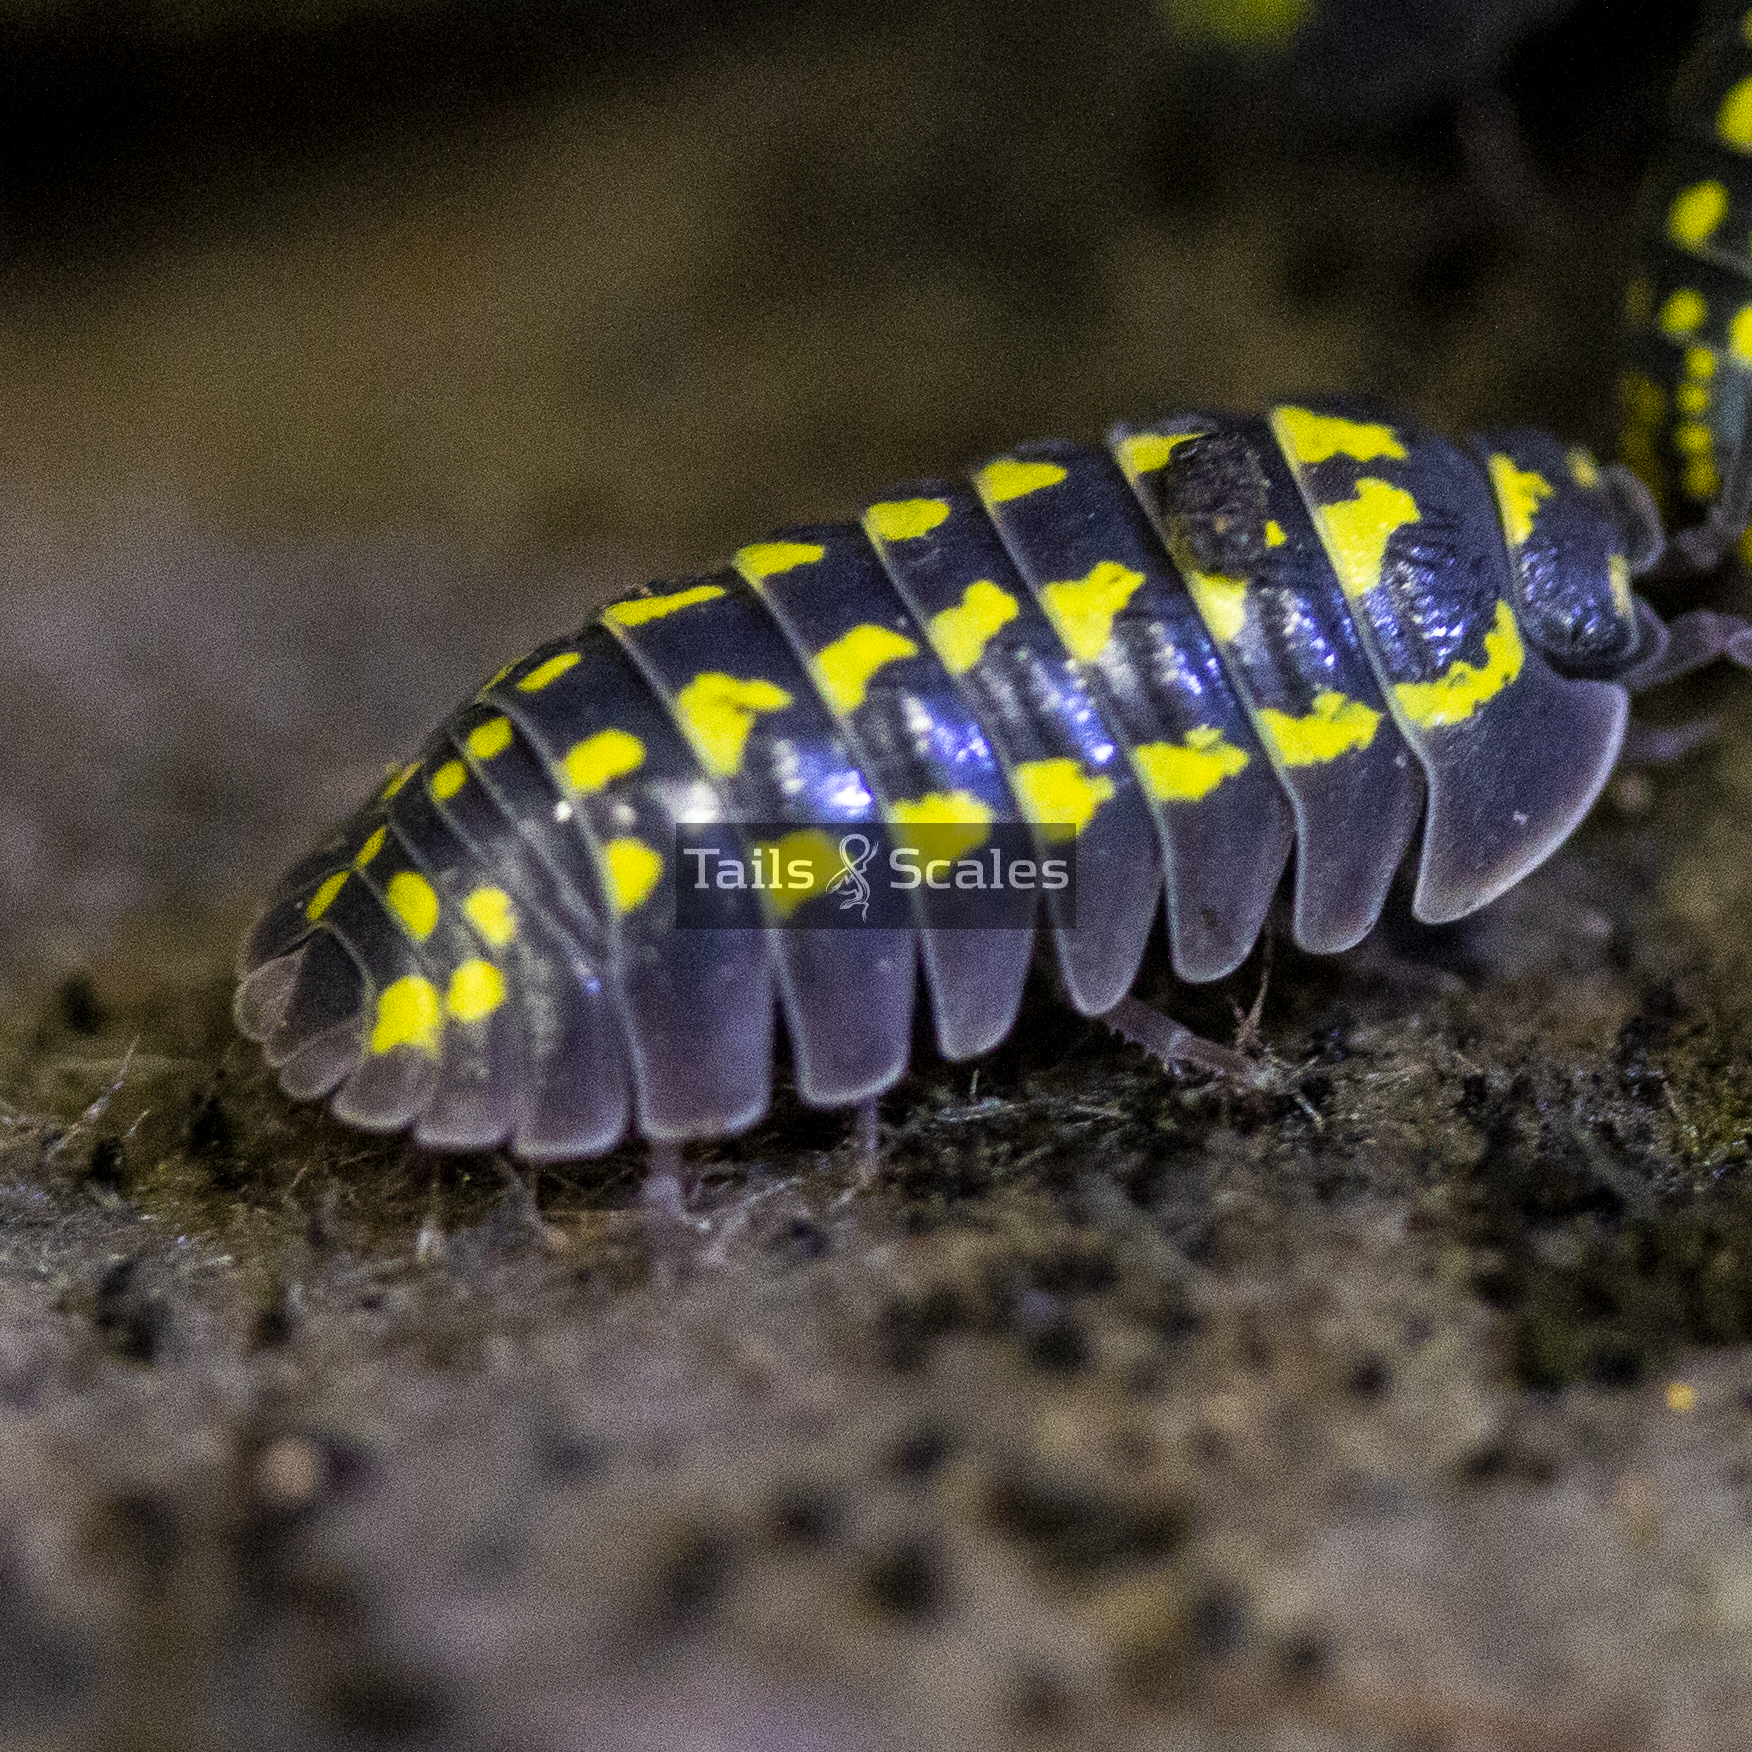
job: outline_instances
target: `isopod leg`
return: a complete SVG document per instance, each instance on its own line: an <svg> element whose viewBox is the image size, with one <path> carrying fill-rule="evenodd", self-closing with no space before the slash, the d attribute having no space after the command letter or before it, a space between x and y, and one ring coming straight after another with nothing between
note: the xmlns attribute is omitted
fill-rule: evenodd
<svg viewBox="0 0 1752 1752"><path fill-rule="evenodd" d="M1647 632L1651 622L1661 635L1653 640L1650 652L1620 679L1620 685L1637 694L1700 670L1724 655L1745 666L1752 665L1752 649L1747 640L1752 628L1740 617L1702 609L1681 614L1662 624L1639 602L1639 616Z"/></svg>
<svg viewBox="0 0 1752 1752"><path fill-rule="evenodd" d="M684 1217L691 1188L691 1177L685 1163L679 1142L657 1140L649 1144L649 1165L640 1192L640 1203L649 1212L679 1223Z"/></svg>
<svg viewBox="0 0 1752 1752"><path fill-rule="evenodd" d="M857 1105L855 1117L855 1135L860 1167L860 1180L866 1184L874 1177L880 1149L878 1100L872 1095Z"/></svg>

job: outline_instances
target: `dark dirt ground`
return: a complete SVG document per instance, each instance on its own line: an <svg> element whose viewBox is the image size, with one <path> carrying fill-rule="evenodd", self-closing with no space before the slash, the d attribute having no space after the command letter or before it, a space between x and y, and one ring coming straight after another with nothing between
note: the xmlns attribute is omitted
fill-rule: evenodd
<svg viewBox="0 0 1752 1752"><path fill-rule="evenodd" d="M1599 434L1635 186L1685 19L1598 0L1532 39L1501 77L1525 158L1460 154L1437 66L1400 116L1341 86L1296 111L1281 68L1248 79L1178 55L1144 15L945 4L860 23L801 7L658 50L632 28L595 60L556 24L553 53L485 90L400 67L359 126L296 131L304 73L192 118L155 87L82 156L45 97L35 134L3 142L0 748L0 1742L32 1748L422 1745L741 1752L996 1746L1267 1749L1741 1747L1752 1724L1752 704L1741 676L1710 676L1650 715L1720 724L1700 753L1626 774L1551 864L1474 923L1434 933L1396 913L1361 950L1324 962L1276 945L1211 991L1146 979L1144 995L1223 1039L1266 983L1258 1050L1280 1073L1270 1093L1170 1079L1039 990L1009 1044L976 1066L931 1058L883 1102L880 1170L862 1178L844 1120L781 1103L748 1138L698 1151L700 1195L681 1221L640 1207L641 1151L534 1173L363 1138L283 1099L228 1021L231 946L272 874L483 672L623 585L1035 431L1093 435L1115 414L1335 385L1378 389L1443 425L1525 418Z"/></svg>

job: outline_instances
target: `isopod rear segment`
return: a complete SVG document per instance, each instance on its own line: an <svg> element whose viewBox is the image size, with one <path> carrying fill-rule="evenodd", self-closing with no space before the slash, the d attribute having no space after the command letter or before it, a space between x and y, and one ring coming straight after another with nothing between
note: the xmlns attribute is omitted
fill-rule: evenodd
<svg viewBox="0 0 1752 1752"><path fill-rule="evenodd" d="M757 1121L770 1103L776 1014L783 1017L801 1096L822 1107L864 1103L904 1073L921 973L941 1051L955 1059L989 1050L1013 1026L1034 942L1029 914L995 930L961 930L932 889L913 889L904 914L864 928L802 929L840 908L827 883L848 833L879 858L919 833L963 856L1010 832L1040 860L1075 859L1075 898L1043 892L1038 915L1070 1003L1099 1016L1125 999L1161 905L1175 972L1197 982L1229 974L1251 949L1295 848L1292 933L1311 952L1345 950L1369 932L1422 818L1417 915L1447 921L1482 906L1544 860L1583 816L1614 766L1634 676L1662 635L1630 581L1660 545L1643 496L1620 474L1540 433L1499 433L1456 444L1357 401L1330 399L1241 416L1198 413L1114 430L1105 449L1034 443L987 462L967 482L915 481L866 507L859 524L787 530L741 550L725 572L653 585L496 674L349 822L284 877L242 948L235 1015L297 1099L325 1098L344 1121L450 1150L507 1147L530 1160L601 1154L631 1130L662 1144L733 1133ZM677 833L718 831L752 863L775 856L820 876L791 889L711 887L685 929L676 924Z"/></svg>

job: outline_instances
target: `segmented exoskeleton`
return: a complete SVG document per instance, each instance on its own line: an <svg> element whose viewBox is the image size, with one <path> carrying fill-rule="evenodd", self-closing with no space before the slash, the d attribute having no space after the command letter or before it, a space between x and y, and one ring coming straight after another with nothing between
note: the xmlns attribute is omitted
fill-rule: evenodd
<svg viewBox="0 0 1752 1752"><path fill-rule="evenodd" d="M942 1052L956 1059L991 1049L1013 1025L1031 952L1031 929L954 931L929 888L915 891L906 921L865 930L800 928L839 902L822 880L796 893L713 889L707 929L675 927L676 832L690 824L780 824L745 852L819 860L835 833L855 831L877 849L934 826L970 852L1004 824L1021 824L1039 856L1075 857L1075 922L1052 892L1039 903L1069 1002L1100 1016L1126 998L1163 894L1173 968L1188 981L1218 979L1247 956L1296 844L1292 932L1305 949L1336 953L1369 932L1421 817L1415 912L1427 922L1459 919L1517 882L1570 834L1609 776L1624 734L1630 686L1661 672L1665 632L1630 587L1660 551L1659 522L1634 478L1536 431L1451 442L1360 403L1328 399L1249 416L1194 414L1114 431L1106 450L1035 443L984 464L969 481L914 484L867 507L859 524L787 531L738 552L732 571L652 586L495 675L333 839L287 874L243 950L236 1014L296 1097L329 1096L342 1119L444 1148L509 1147L530 1158L597 1154L635 1128L663 1143L735 1132L769 1105L776 1001L804 1099L827 1107L865 1102L904 1072L920 960Z"/></svg>
<svg viewBox="0 0 1752 1752"><path fill-rule="evenodd" d="M1678 76L1669 106L1669 149L1649 180L1646 258L1632 279L1626 296L1627 362L1620 380L1620 455L1648 485L1673 528L1704 516L1703 531L1680 537L1680 549L1696 569L1705 569L1741 539L1752 510L1752 447L1746 446L1748 389L1752 384L1752 9L1705 36Z"/></svg>

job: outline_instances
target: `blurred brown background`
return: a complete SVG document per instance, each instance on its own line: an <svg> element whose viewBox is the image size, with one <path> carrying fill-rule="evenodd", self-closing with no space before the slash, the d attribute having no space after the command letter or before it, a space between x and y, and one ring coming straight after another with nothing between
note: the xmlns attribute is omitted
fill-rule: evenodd
<svg viewBox="0 0 1752 1752"><path fill-rule="evenodd" d="M766 522L841 512L892 474L957 465L1024 432L1094 432L1120 412L1333 385L1377 388L1445 418L1523 415L1575 427L1601 405L1612 333L1609 264L1621 256L1634 183L1657 132L1660 92L1696 9L1596 0L1338 1L1326 8L1210 0L735 6L356 0L351 5L66 4L0 8L0 475L77 523L119 496L171 501L202 525L265 543L408 526L484 555L609 543L654 566L699 562ZM1274 40L1269 24L1306 15L1302 34Z"/></svg>

